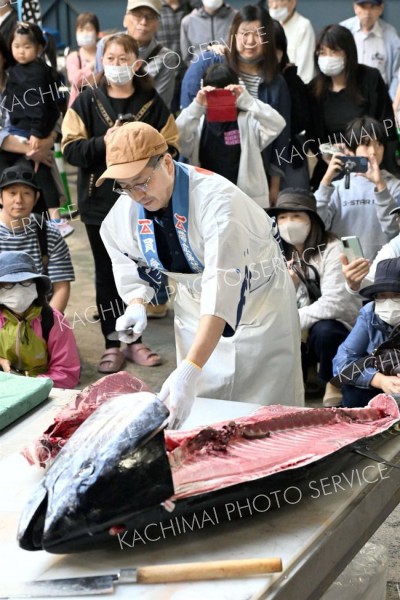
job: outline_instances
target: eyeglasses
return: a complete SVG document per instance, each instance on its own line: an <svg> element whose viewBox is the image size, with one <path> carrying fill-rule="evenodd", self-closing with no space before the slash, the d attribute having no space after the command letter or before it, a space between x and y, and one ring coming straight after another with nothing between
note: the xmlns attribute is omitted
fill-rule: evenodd
<svg viewBox="0 0 400 600"><path fill-rule="evenodd" d="M0 178L0 183L3 183L5 181L9 181L11 182L20 179L31 182L34 181L34 173L30 171L3 171L3 172Z"/></svg>
<svg viewBox="0 0 400 600"><path fill-rule="evenodd" d="M146 193L149 186L151 180L163 157L161 155L157 161L156 165L154 167L152 172L146 181L142 183L134 184L133 186L121 187L120 188L115 180L113 186L113 191L119 194L127 193L134 196L138 193Z"/></svg>
<svg viewBox="0 0 400 600"><path fill-rule="evenodd" d="M17 284L25 288L28 288L34 285L34 281L30 280L20 282L12 283L0 283L0 289L10 290L14 288Z"/></svg>
<svg viewBox="0 0 400 600"><path fill-rule="evenodd" d="M159 19L159 15L155 13L146 12L138 11L130 11L130 13L135 19L136 20L140 21L144 19L149 22L153 22Z"/></svg>

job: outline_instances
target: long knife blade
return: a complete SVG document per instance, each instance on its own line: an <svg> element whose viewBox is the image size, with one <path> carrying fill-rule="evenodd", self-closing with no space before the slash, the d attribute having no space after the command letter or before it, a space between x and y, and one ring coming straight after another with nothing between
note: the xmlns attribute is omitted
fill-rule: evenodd
<svg viewBox="0 0 400 600"><path fill-rule="evenodd" d="M257 559L248 559L160 565L130 569L122 569L115 574L61 579L54 579L28 582L23 584L10 584L7 589L1 584L0 591L0 600L11 598L32 598L76 596L83 595L112 594L116 583L141 583L145 584L193 581L212 579L222 579L242 577L249 575L264 574L282 571L282 562L280 558L259 558Z"/></svg>
<svg viewBox="0 0 400 600"><path fill-rule="evenodd" d="M116 579L114 575L102 575L95 576L34 581L18 584L1 585L0 592L0 599L11 598L35 598L76 596L89 595L112 594L114 591L114 586Z"/></svg>

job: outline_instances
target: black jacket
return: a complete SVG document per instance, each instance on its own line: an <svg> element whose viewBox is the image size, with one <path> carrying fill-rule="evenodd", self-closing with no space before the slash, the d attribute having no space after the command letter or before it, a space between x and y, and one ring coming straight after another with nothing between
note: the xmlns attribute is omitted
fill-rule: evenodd
<svg viewBox="0 0 400 600"><path fill-rule="evenodd" d="M58 92L58 87L51 68L39 58L27 64L17 64L11 68L7 82L2 105L10 114L10 120L12 125L26 131L39 138L45 138L52 132L60 114L57 104L59 99Z"/></svg>
<svg viewBox="0 0 400 600"><path fill-rule="evenodd" d="M118 198L117 194L112 191L114 181L107 178L101 187L95 187L95 182L106 169L106 151L104 137L107 131L115 122L118 115L114 112L107 95L107 86L96 88L86 87L66 113L62 126L62 150L67 161L71 164L79 167L78 176L78 205L82 221L89 225L100 225ZM172 156L177 158L178 150L178 133L174 118L156 91L154 89L146 91L137 88L131 98L131 104L128 111L140 118L140 120L156 128L166 139Z"/></svg>
<svg viewBox="0 0 400 600"><path fill-rule="evenodd" d="M324 108L326 110L327 96L317 99L313 93L314 80L308 84L309 99L311 111L311 122L307 137L310 141L307 148L312 150L314 154L318 155L318 164L314 172L312 183L314 189L317 188L327 167L319 155L319 144L330 141L335 144L335 138L333 134L336 134L337 142L340 142L340 133L344 134L348 122L355 118L366 116L372 117L381 123L386 129L387 141L384 161L382 166L393 173L397 169L393 161L394 151L397 145L397 136L391 98L380 73L377 69L360 64L357 67L357 75L358 87L364 100L361 104L357 105L349 97L349 108L351 112L350 118L340 123L340 112L335 110L335 118L340 125L335 132L328 131L324 115Z"/></svg>

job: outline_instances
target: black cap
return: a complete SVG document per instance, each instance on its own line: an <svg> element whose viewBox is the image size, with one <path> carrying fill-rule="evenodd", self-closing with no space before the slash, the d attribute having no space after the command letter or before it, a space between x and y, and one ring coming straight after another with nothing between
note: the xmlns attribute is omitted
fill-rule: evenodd
<svg viewBox="0 0 400 600"><path fill-rule="evenodd" d="M6 187L17 183L21 183L28 186L32 187L35 191L40 191L35 179L35 174L33 170L28 166L17 164L17 165L4 169L0 177L0 190Z"/></svg>
<svg viewBox="0 0 400 600"><path fill-rule="evenodd" d="M314 214L321 226L323 230L325 230L325 226L317 211L315 195L306 189L298 188L287 188L279 193L275 206L267 209L268 216L277 216L283 212L305 212Z"/></svg>
<svg viewBox="0 0 400 600"><path fill-rule="evenodd" d="M400 293L400 257L387 259L378 262L374 280L374 284L360 290L360 294L367 298L371 299L375 294L382 292L393 292Z"/></svg>

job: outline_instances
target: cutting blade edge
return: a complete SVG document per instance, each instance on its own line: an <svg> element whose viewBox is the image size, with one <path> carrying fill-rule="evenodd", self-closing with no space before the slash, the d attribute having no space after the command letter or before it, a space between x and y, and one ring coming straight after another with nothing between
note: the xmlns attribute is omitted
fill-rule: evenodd
<svg viewBox="0 0 400 600"><path fill-rule="evenodd" d="M118 574L114 575L103 575L84 577L80 577L57 579L52 579L13 584L0 585L0 600L10 598L43 598L76 596L89 595L112 594L114 591L114 586L118 579Z"/></svg>

